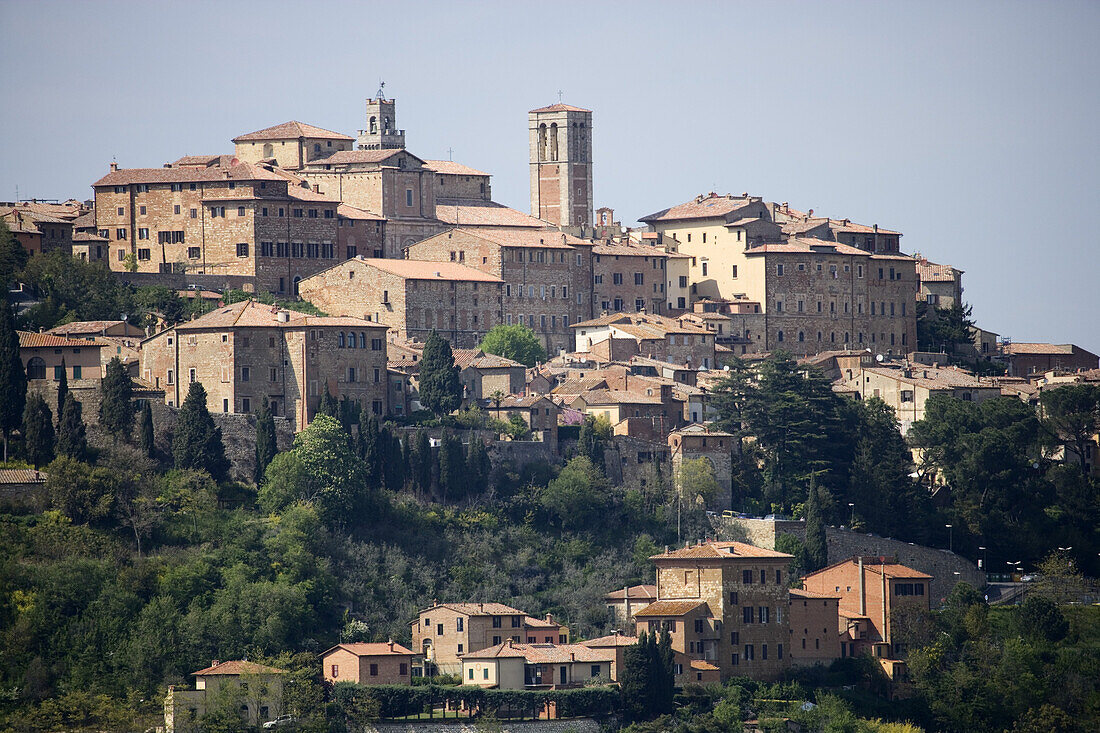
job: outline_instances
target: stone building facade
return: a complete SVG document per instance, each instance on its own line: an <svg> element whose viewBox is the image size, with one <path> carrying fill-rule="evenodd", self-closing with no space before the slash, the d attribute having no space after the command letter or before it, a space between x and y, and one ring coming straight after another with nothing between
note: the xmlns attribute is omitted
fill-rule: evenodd
<svg viewBox="0 0 1100 733"><path fill-rule="evenodd" d="M299 170L310 161L331 155L335 152L352 149L353 137L296 121L292 121L235 137L232 141L235 146L235 156L239 161L247 163L258 163L262 161L272 161L279 167L286 170Z"/></svg>
<svg viewBox="0 0 1100 733"><path fill-rule="evenodd" d="M108 240L110 268L116 272L208 274L246 278L247 287L292 296L296 282L346 256L338 250L337 201L307 186L301 179L265 164L242 164L201 168L190 166L149 169L115 169L93 184L96 203L96 223L100 236Z"/></svg>
<svg viewBox="0 0 1100 733"><path fill-rule="evenodd" d="M509 325L521 323L533 329L550 353L572 346L571 325L590 317L592 302L592 243L560 232L501 227L472 229L456 228L411 245L406 251L410 259L462 263L503 280L502 320Z"/></svg>
<svg viewBox="0 0 1100 733"><path fill-rule="evenodd" d="M560 226L577 227L593 224L592 169L592 111L559 103L529 111L528 116L531 205L531 215Z"/></svg>
<svg viewBox="0 0 1100 733"><path fill-rule="evenodd" d="M592 246L593 264L593 306L601 311L616 312L628 311L661 314L666 313L666 271L667 253L656 248L640 245L603 243Z"/></svg>
<svg viewBox="0 0 1100 733"><path fill-rule="evenodd" d="M820 663L827 664L841 656L839 624L839 594L817 593L799 589L789 589L789 619L791 636L790 651L791 664L795 666L806 666Z"/></svg>
<svg viewBox="0 0 1100 733"><path fill-rule="evenodd" d="M757 679L773 679L790 666L789 643L790 634L787 585L790 555L735 542L708 541L651 557L657 568L656 584L659 604L678 604L685 606L661 610L662 619L673 619L672 611L694 612L702 604L709 614L705 619L692 617L691 634L701 635L702 651L673 647L695 659L706 659L708 648L713 648L714 663L720 670L723 680L732 676L748 676ZM634 613L640 624L645 610Z"/></svg>
<svg viewBox="0 0 1100 733"><path fill-rule="evenodd" d="M360 317L388 327L390 336L400 339L414 338L425 342L433 329L458 348L474 348L492 327L501 323L503 283L500 278L457 262L379 259L355 257L300 282L299 293L326 313Z"/></svg>
<svg viewBox="0 0 1100 733"><path fill-rule="evenodd" d="M329 649L321 655L323 677L326 683L349 682L364 685L411 685L411 675L413 651L391 641L381 643L343 643Z"/></svg>
<svg viewBox="0 0 1100 733"><path fill-rule="evenodd" d="M713 469L720 490L711 502L713 508L723 510L732 508L732 456L739 449L734 435L720 431L711 431L705 425L693 424L669 433L667 438L671 460L673 475L678 480L685 460L706 459Z"/></svg>
<svg viewBox="0 0 1100 733"><path fill-rule="evenodd" d="M380 416L387 413L387 367L385 326L359 318L302 316L248 300L213 311L197 319L160 332L142 342L141 377L164 392L167 404L178 407L186 397L191 382L201 382L207 391L208 408L215 413L251 413L266 401L274 415L287 417L299 431L309 424L325 390L336 397L347 397Z"/></svg>

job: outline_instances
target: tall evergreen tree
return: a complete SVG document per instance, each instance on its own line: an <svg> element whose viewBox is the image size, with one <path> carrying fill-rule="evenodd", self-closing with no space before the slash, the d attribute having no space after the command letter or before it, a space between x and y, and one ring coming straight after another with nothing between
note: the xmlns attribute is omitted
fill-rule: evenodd
<svg viewBox="0 0 1100 733"><path fill-rule="evenodd" d="M228 476L229 462L226 457L220 429L216 426L208 410L206 392L200 382L193 382L179 412L173 445L173 453L176 469L188 469L205 470L217 481L221 482Z"/></svg>
<svg viewBox="0 0 1100 733"><path fill-rule="evenodd" d="M55 437L52 412L44 399L38 393L33 393L26 400L23 418L22 431L24 442L24 452L29 463L37 468L45 465L54 459Z"/></svg>
<svg viewBox="0 0 1100 733"><path fill-rule="evenodd" d="M405 478L401 450L400 439L387 428L382 428L379 433L379 440L380 452L383 458L381 469L384 486L391 491L400 491L403 487Z"/></svg>
<svg viewBox="0 0 1100 733"><path fill-rule="evenodd" d="M69 393L66 397L59 421L56 448L57 454L68 456L79 461L85 460L88 455L88 447L86 437L86 428L82 416L82 404Z"/></svg>
<svg viewBox="0 0 1100 733"><path fill-rule="evenodd" d="M326 389L319 403L314 415L327 415L333 417L339 421L341 412L339 403L334 396L329 393Z"/></svg>
<svg viewBox="0 0 1100 733"><path fill-rule="evenodd" d="M438 415L448 414L457 409L461 401L462 390L459 378L459 369L455 366L453 353L450 343L441 337L433 330L426 341L419 371L419 388L420 402L428 409Z"/></svg>
<svg viewBox="0 0 1100 733"><path fill-rule="evenodd" d="M413 480L413 474L412 441L412 436L406 432L404 439L401 442L401 455L402 467L405 485L410 484Z"/></svg>
<svg viewBox="0 0 1100 733"><path fill-rule="evenodd" d="M674 662L674 654L669 630L665 627L662 631L659 643L656 644L653 663L653 679L654 711L657 716L674 713L674 705L675 671Z"/></svg>
<svg viewBox="0 0 1100 733"><path fill-rule="evenodd" d="M8 460L8 443L11 431L20 425L25 405L27 386L26 376L19 351L19 338L15 326L13 313L6 297L6 289L0 295L0 429L2 429L4 446L4 461Z"/></svg>
<svg viewBox="0 0 1100 733"><path fill-rule="evenodd" d="M266 469L278 452L274 420L266 400L261 400L260 409L257 414L256 431L256 468L254 478L257 485L261 483Z"/></svg>
<svg viewBox="0 0 1100 733"><path fill-rule="evenodd" d="M625 649L623 667L619 678L624 722L628 723L648 720L653 717L651 669L649 647L649 634L642 630L636 644L630 646Z"/></svg>
<svg viewBox="0 0 1100 733"><path fill-rule="evenodd" d="M29 254L12 234L6 222L0 220L0 294L6 294L15 280L16 275L25 267L29 259Z"/></svg>
<svg viewBox="0 0 1100 733"><path fill-rule="evenodd" d="M59 420L64 408L65 398L68 394L67 371L64 357L61 362L60 377L57 388L57 413Z"/></svg>
<svg viewBox="0 0 1100 733"><path fill-rule="evenodd" d="M458 500L464 497L466 493L465 477L465 462L460 441L449 432L444 432L439 449L439 480L440 492L443 500Z"/></svg>
<svg viewBox="0 0 1100 733"><path fill-rule="evenodd" d="M138 424L139 446L144 455L149 458L155 458L155 435L151 405L148 400L143 402L138 418Z"/></svg>
<svg viewBox="0 0 1100 733"><path fill-rule="evenodd" d="M466 482L470 493L480 493L485 490L491 470L491 465L487 450L483 441L472 432L466 459Z"/></svg>
<svg viewBox="0 0 1100 733"><path fill-rule="evenodd" d="M812 572L827 566L827 551L826 530L824 520L822 516L820 491L811 475L811 482L807 494L807 500L805 506L806 545L808 565L807 570Z"/></svg>
<svg viewBox="0 0 1100 733"><path fill-rule="evenodd" d="M416 435L415 458L416 463L415 478L417 490L424 493L431 493L433 455L429 438L425 430L419 430Z"/></svg>
<svg viewBox="0 0 1100 733"><path fill-rule="evenodd" d="M577 450L578 454L587 457L596 468L602 473L604 469L604 450L603 443L595 429L595 419L590 415L586 415L579 431Z"/></svg>
<svg viewBox="0 0 1100 733"><path fill-rule="evenodd" d="M378 421L372 413L365 409L361 413L359 424L359 432L358 451L365 464L367 482L371 487L378 487L384 480L382 465L384 458L383 448L381 441Z"/></svg>
<svg viewBox="0 0 1100 733"><path fill-rule="evenodd" d="M99 412L100 424L112 434L128 441L133 431L134 415L134 406L132 402L132 380L118 357L114 357L108 364L101 382L101 402Z"/></svg>

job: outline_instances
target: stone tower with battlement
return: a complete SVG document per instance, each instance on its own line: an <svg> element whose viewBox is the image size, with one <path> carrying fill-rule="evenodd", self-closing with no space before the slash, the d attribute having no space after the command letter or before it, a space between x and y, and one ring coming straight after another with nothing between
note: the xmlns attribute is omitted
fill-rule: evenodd
<svg viewBox="0 0 1100 733"><path fill-rule="evenodd" d="M576 227L593 224L592 157L592 111L558 103L529 112L529 154L532 215L561 226Z"/></svg>
<svg viewBox="0 0 1100 733"><path fill-rule="evenodd" d="M357 150L405 149L405 130L396 127L395 99L386 99L380 92L377 98L366 99L366 129L360 129L357 140Z"/></svg>

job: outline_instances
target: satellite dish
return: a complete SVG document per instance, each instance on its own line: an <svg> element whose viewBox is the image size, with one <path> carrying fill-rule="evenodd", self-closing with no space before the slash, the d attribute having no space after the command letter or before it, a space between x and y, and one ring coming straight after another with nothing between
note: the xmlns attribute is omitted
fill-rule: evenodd
<svg viewBox="0 0 1100 733"><path fill-rule="evenodd" d="M127 314L125 313L121 313L120 316L120 320L125 321L127 320Z"/></svg>
<svg viewBox="0 0 1100 733"><path fill-rule="evenodd" d="M725 365L723 368L724 373L725 372L729 372L730 370L730 369L729 365Z"/></svg>
<svg viewBox="0 0 1100 733"><path fill-rule="evenodd" d="M876 361L880 363L884 361L884 356L881 354L879 354L875 356L876 360Z"/></svg>

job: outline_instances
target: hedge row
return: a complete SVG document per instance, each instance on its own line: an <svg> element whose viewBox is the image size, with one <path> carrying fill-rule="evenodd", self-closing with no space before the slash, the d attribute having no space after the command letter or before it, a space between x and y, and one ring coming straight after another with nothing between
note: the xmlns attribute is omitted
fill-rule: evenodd
<svg viewBox="0 0 1100 733"><path fill-rule="evenodd" d="M550 703L556 704L558 717L602 717L616 712L620 704L620 694L618 688L600 687L537 691L485 689L473 686L405 685L388 685L364 686L351 683L338 683L334 688L334 699L346 708L361 696L378 703L378 717L385 719L401 718L429 711L444 703L453 709L463 707L480 714L509 714L534 717Z"/></svg>

